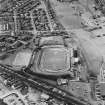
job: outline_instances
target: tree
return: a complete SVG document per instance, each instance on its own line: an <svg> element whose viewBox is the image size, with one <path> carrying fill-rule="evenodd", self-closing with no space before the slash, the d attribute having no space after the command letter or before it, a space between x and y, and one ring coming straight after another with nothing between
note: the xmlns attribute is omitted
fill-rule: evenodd
<svg viewBox="0 0 105 105"><path fill-rule="evenodd" d="M0 98L0 105L9 105L5 103L4 103L2 98L1 100Z"/></svg>

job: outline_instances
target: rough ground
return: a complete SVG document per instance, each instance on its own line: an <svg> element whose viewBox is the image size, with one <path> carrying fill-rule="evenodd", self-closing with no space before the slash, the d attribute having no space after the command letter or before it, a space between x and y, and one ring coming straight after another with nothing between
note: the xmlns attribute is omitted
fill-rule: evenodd
<svg viewBox="0 0 105 105"><path fill-rule="evenodd" d="M63 25L66 27L67 31L71 33L71 32L74 33L74 38L78 39L78 41L79 41L85 57L86 58L89 69L90 70L97 74L98 72L99 74L99 70L103 61L104 59L105 61L105 37L99 37L99 38L94 35L90 32L88 32L83 29L82 28L80 16L78 16L78 10L74 9L74 7L78 5L78 8L82 10L88 10L85 0L80 0L80 4L75 4L77 3L72 4L68 4L64 3L64 4L56 2L54 1L56 0L51 0L53 8L54 8L57 13L58 17ZM90 0L88 3L90 9L92 4L93 5L91 2ZM84 8L85 7L87 8Z"/></svg>

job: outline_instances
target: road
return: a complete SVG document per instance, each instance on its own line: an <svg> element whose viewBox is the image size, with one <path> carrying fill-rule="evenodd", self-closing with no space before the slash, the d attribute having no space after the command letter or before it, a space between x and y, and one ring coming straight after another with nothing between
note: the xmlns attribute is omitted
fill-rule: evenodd
<svg viewBox="0 0 105 105"><path fill-rule="evenodd" d="M70 105L75 105L73 104L78 105L92 105L87 102L79 99L74 96L70 93L69 93L66 91L58 87L57 86L47 82L43 80L36 76L31 76L31 75L24 72L18 73L20 72L17 72L12 69L2 65L1 63L0 66L0 73L3 75L5 75L5 73L9 73L7 74L10 75L8 74L13 75L28 83L33 87L41 91L43 91L49 95L50 96L61 101L65 102ZM9 78L8 76L7 78Z"/></svg>

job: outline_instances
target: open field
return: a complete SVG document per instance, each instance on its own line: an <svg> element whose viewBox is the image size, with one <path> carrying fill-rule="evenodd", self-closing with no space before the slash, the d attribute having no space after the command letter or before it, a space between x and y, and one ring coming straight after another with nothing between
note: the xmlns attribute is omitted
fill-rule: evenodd
<svg viewBox="0 0 105 105"><path fill-rule="evenodd" d="M73 8L76 7L78 5L79 5L79 8L83 10L88 9L83 7L86 6L86 2L84 0L80 0L80 3L83 5L78 4L71 4L63 3L53 2L55 0L51 0L53 3L52 2L53 7L57 13L58 17L69 33L74 33L74 36L73 37L77 40L78 40L81 46L80 47L82 48L84 55L86 58L88 66L90 71L92 71L97 74L98 73L99 75L99 70L103 61L104 59L105 61L105 37L99 37L99 38L94 35L90 32L88 32L83 29L82 30L81 19L79 15L78 17L78 11L77 11ZM92 4L90 0L88 3L90 9Z"/></svg>

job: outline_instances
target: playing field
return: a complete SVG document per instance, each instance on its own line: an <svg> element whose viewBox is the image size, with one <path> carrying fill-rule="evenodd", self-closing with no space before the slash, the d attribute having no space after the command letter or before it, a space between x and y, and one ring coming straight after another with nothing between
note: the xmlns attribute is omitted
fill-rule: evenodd
<svg viewBox="0 0 105 105"><path fill-rule="evenodd" d="M52 72L56 72L60 71L65 70L69 67L70 63L67 51L63 50L65 49L55 48L51 48L49 49L45 49L42 53L42 55L40 63L41 70L45 70L46 72L46 70Z"/></svg>

